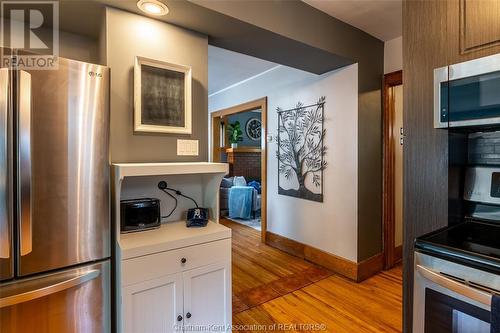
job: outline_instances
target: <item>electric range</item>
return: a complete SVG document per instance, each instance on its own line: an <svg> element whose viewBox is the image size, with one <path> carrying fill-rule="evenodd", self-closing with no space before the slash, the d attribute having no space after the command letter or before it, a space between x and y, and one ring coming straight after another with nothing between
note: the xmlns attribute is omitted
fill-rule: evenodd
<svg viewBox="0 0 500 333"><path fill-rule="evenodd" d="M435 333L439 332L468 333L489 333L491 318L491 300L493 295L500 294L500 224L471 220L454 226L450 226L417 238L415 244L414 273L414 288L413 333Z"/></svg>
<svg viewBox="0 0 500 333"><path fill-rule="evenodd" d="M416 251L461 264L500 275L500 224L492 222L470 221L453 226L444 228L423 236L416 239L415 246Z"/></svg>

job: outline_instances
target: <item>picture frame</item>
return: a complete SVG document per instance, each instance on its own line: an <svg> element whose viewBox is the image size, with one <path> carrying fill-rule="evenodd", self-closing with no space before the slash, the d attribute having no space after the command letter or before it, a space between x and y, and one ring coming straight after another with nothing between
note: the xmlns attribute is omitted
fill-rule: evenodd
<svg viewBox="0 0 500 333"><path fill-rule="evenodd" d="M170 63L151 59L136 55L134 69L134 132L160 133L179 134L192 134L192 72L191 67L183 65Z"/></svg>

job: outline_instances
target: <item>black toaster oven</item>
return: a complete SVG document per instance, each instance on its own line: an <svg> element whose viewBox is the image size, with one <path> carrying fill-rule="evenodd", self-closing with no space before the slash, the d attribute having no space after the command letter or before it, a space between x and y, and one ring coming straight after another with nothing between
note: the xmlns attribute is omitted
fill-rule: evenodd
<svg viewBox="0 0 500 333"><path fill-rule="evenodd" d="M125 233L145 230L159 228L161 224L160 200L155 198L139 198L141 199L122 200L120 203L120 212L121 232Z"/></svg>

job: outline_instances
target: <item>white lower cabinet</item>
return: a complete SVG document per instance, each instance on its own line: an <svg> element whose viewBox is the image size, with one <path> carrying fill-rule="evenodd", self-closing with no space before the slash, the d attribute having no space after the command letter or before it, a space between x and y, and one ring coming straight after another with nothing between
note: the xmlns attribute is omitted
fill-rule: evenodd
<svg viewBox="0 0 500 333"><path fill-rule="evenodd" d="M122 289L124 327L124 332L131 333L146 333L175 332L175 326L179 324L178 320L178 316L182 316L183 310L183 300L182 273L171 275L139 283L126 287Z"/></svg>
<svg viewBox="0 0 500 333"><path fill-rule="evenodd" d="M230 263L224 262L210 265L196 269L191 270L183 273L184 297L184 321L186 332L220 332L231 331L229 326L231 322L231 286Z"/></svg>
<svg viewBox="0 0 500 333"><path fill-rule="evenodd" d="M121 292L122 307L121 318L123 332L128 333L208 332L231 332L231 318L232 314L231 297L231 268L230 239L206 244L192 246L188 248L165 252L165 255L157 254L140 257L124 261L121 268L130 276L123 276L121 281L130 281L129 285L122 285ZM210 258L200 261L199 257Z"/></svg>

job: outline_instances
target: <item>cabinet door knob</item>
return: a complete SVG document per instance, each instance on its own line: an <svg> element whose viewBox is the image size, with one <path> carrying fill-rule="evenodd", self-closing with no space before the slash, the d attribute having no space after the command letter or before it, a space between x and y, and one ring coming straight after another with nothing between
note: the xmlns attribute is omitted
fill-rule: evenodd
<svg viewBox="0 0 500 333"><path fill-rule="evenodd" d="M188 319L191 318L191 314L189 311L186 315L186 316Z"/></svg>
<svg viewBox="0 0 500 333"><path fill-rule="evenodd" d="M182 321L183 319L184 318L180 315L178 315L177 320L178 321Z"/></svg>
<svg viewBox="0 0 500 333"><path fill-rule="evenodd" d="M184 264L188 261L187 260L186 258L182 258L181 261L182 264Z"/></svg>

